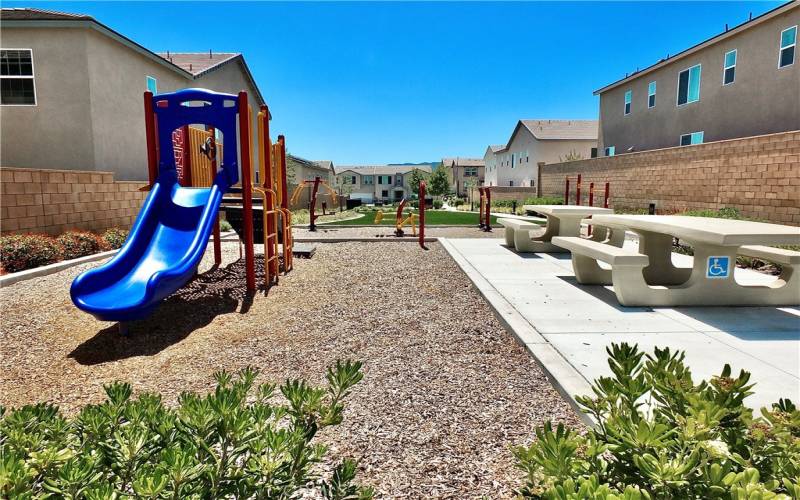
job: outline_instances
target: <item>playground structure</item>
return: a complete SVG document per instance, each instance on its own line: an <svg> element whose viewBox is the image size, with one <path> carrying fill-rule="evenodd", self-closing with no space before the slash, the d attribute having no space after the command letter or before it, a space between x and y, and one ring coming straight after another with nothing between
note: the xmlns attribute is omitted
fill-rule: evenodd
<svg viewBox="0 0 800 500"><path fill-rule="evenodd" d="M295 205L298 201L301 194L305 189L310 189L311 193L309 200L309 231L316 231L316 220L319 216L316 212L316 204L320 186L326 189L335 207L338 205L338 193L318 176L313 180L307 180L301 181L295 189L291 197L291 204ZM326 205L323 203L323 215L325 215Z"/></svg>
<svg viewBox="0 0 800 500"><path fill-rule="evenodd" d="M407 202L406 198L402 199L397 209L395 216L395 225L394 236L402 238L405 234L403 228L407 225L411 226L412 236L419 236L419 246L427 251L427 247L424 245L425 233L425 206L426 184L424 181L420 181L418 194L419 198L419 215L409 211L408 215L404 217L403 212ZM375 215L374 224L381 224L385 214L382 210L378 210ZM419 225L419 234L417 233L416 226L417 220Z"/></svg>
<svg viewBox="0 0 800 500"><path fill-rule="evenodd" d="M265 287L277 282L279 270L277 231L281 231L284 255L284 273L292 268L291 214L288 209L286 190L285 145L282 135L274 146L269 140L269 111L264 105L258 116L259 173L262 185L252 182L251 115L246 92L235 95L218 93L203 89L184 89L175 92L156 95L144 92L145 120L149 184L142 189L150 191L125 243L116 255L106 263L83 273L74 280L70 292L74 305L101 320L119 322L121 334L125 332L124 322L141 319L151 314L161 301L193 279L212 233L214 237L214 262L218 265L222 262L218 215L224 193L233 190L241 178L241 193L246 287L249 294L256 290L253 230L253 191L264 200L265 270ZM229 147L215 144L218 130L227 141ZM192 123L208 126L208 131L191 128ZM199 169L192 169L192 163L206 165ZM201 140L193 143L192 134ZM219 167L217 163L220 153L222 161ZM175 131L181 131L177 142Z"/></svg>

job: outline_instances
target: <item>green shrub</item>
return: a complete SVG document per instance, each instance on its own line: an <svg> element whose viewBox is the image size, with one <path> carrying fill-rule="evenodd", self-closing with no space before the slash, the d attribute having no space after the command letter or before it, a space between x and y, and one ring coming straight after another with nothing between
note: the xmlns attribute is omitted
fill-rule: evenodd
<svg viewBox="0 0 800 500"><path fill-rule="evenodd" d="M524 201L523 205L563 205L564 201L562 197L535 197L533 198L528 198Z"/></svg>
<svg viewBox="0 0 800 500"><path fill-rule="evenodd" d="M108 249L106 242L95 234L84 231L68 231L59 236L57 240L63 249L63 258L68 260L94 254L104 250Z"/></svg>
<svg viewBox="0 0 800 500"><path fill-rule="evenodd" d="M110 228L103 233L101 237L105 244L107 248L112 249L117 249L122 247L127 238L129 231L124 229L118 228Z"/></svg>
<svg viewBox="0 0 800 500"><path fill-rule="evenodd" d="M233 230L233 228L231 224L226 220L221 220L220 223L220 231L223 232L228 232Z"/></svg>
<svg viewBox="0 0 800 500"><path fill-rule="evenodd" d="M722 218L729 219L740 219L744 218L740 214L738 209L731 207L726 207L718 210L704 209L706 210L692 210L686 211L680 214L681 215L704 217Z"/></svg>
<svg viewBox="0 0 800 500"><path fill-rule="evenodd" d="M436 209L440 209L443 207L443 203L442 201L437 199L438 200L433 200L433 208Z"/></svg>
<svg viewBox="0 0 800 500"><path fill-rule="evenodd" d="M49 236L40 234L25 234L19 235L0 236L0 263L5 272L15 272L54 263L62 259L63 249L57 240Z"/></svg>
<svg viewBox="0 0 800 500"><path fill-rule="evenodd" d="M750 374L743 371L734 379L727 364L719 376L695 385L684 362L684 353L656 348L653 354L646 356L636 348L623 343L607 349L613 377L601 377L593 383L594 397L576 397L578 402L598 425L582 435L559 424L555 430L550 423L536 431L537 440L529 447L518 447L513 450L519 467L526 473L526 485L520 493L525 497L555 499L685 499L745 499L800 498L800 412L791 401L782 399L769 410L762 409L760 417L755 417L742 401L751 393Z"/></svg>
<svg viewBox="0 0 800 500"><path fill-rule="evenodd" d="M299 498L302 492L316 492L329 499L364 499L372 497L372 490L355 484L356 463L347 459L335 466L328 478L321 477L315 467L326 456L326 446L312 442L318 430L341 423L344 409L343 400L362 377L361 364L347 361L327 370L327 388L315 388L300 380L288 380L278 389L287 403L273 404L276 385L260 384L251 395L257 371L247 367L235 377L224 371L215 374L216 390L205 396L187 392L180 395L177 409L165 407L159 395L146 392L133 399L131 385L118 382L104 387L108 398L103 404L85 406L75 418L65 418L54 405L42 403L5 412L0 408L0 497L109 498Z"/></svg>

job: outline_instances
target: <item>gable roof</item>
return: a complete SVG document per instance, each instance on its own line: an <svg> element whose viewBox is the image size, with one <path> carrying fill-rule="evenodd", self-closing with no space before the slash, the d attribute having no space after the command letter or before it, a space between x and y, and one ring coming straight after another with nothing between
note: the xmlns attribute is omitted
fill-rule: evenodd
<svg viewBox="0 0 800 500"><path fill-rule="evenodd" d="M796 0L789 0L789 1L760 15L746 21L732 28L711 37L670 57L669 56L641 70L638 70L624 77L593 92L594 96L610 90L674 62L689 56L707 47L727 39L770 19L796 8L800 8L800 1Z"/></svg>
<svg viewBox="0 0 800 500"><path fill-rule="evenodd" d="M457 157L455 158L444 158L442 161L442 165L446 167L460 166L465 167L473 167L471 166L484 167L484 162L483 158L467 158Z"/></svg>
<svg viewBox="0 0 800 500"><path fill-rule="evenodd" d="M213 53L212 51L201 53L177 53L168 51L158 53L159 56L180 67L194 76L198 76L219 66L240 55L239 53Z"/></svg>
<svg viewBox="0 0 800 500"><path fill-rule="evenodd" d="M318 161L314 161L314 163L318 164L320 167L329 170L333 170L333 162L329 160L316 160Z"/></svg>
<svg viewBox="0 0 800 500"><path fill-rule="evenodd" d="M190 80L195 80L207 73L215 70L233 61L240 60L246 76L256 93L256 97L260 104L264 105L265 101L241 53L212 53L210 65L206 59L205 64L200 64L200 60L204 57L208 57L208 53L170 53L170 58L152 51L116 31L101 23L91 16L87 15L31 8L1 8L0 13L0 19L5 27L69 27L93 29L117 41L154 62L163 66ZM202 69L196 71L194 66L196 60Z"/></svg>
<svg viewBox="0 0 800 500"><path fill-rule="evenodd" d="M337 175L349 170L359 175L386 175L405 174L417 169L425 173L432 173L432 168L428 165L419 165L399 166L384 165L364 166L361 165L357 166L340 166L338 169Z"/></svg>
<svg viewBox="0 0 800 500"><path fill-rule="evenodd" d="M504 144L500 144L502 145L489 145L487 148L487 152L496 153L505 149L506 149L506 145Z"/></svg>
<svg viewBox="0 0 800 500"><path fill-rule="evenodd" d="M597 140L598 136L598 120L561 120L541 119L539 120L521 120L517 126L517 130L522 124L537 140ZM511 135L513 140L514 134Z"/></svg>

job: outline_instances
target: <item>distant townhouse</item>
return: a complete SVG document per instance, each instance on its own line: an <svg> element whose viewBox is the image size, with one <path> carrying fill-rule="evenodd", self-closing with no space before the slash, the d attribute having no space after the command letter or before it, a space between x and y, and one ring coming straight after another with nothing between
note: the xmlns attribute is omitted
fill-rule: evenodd
<svg viewBox="0 0 800 500"><path fill-rule="evenodd" d="M442 168L446 169L451 185L451 190L461 197L467 196L470 186L475 187L483 185L485 178L485 166L484 159L478 158L442 158Z"/></svg>
<svg viewBox="0 0 800 500"><path fill-rule="evenodd" d="M432 173L431 167L427 165L408 166L404 165L382 165L380 166L339 166L336 175L336 188L339 193L354 199L361 199L365 204L377 201L386 202L395 202L400 201L404 198L410 198L413 192L411 188L411 175L414 170L419 170L425 178Z"/></svg>
<svg viewBox="0 0 800 500"><path fill-rule="evenodd" d="M148 176L144 122L143 91L162 93L188 87L201 87L234 94L244 89L248 94L255 128L257 109L265 101L240 53L155 53L89 16L30 8L2 8L0 12L0 60L2 91L0 97L0 131L3 167L11 167L114 172L116 180L145 180Z"/></svg>
<svg viewBox="0 0 800 500"><path fill-rule="evenodd" d="M571 159L590 158L596 154L598 121L594 120L562 120L543 119L539 120L519 120L506 146L488 146L484 159L486 165L485 186L535 187L539 172L539 163L554 163Z"/></svg>
<svg viewBox="0 0 800 500"><path fill-rule="evenodd" d="M286 162L287 172L287 181L291 184L298 184L303 181L312 180L319 176L322 181L330 184L333 179L333 163L330 161L314 161L305 159L291 154L287 154Z"/></svg>
<svg viewBox="0 0 800 500"><path fill-rule="evenodd" d="M797 62L798 25L800 21L800 2L795 0L721 33L692 47L595 91L600 97L600 123L599 144L603 155L609 156L622 153L686 145L800 129L800 66Z"/></svg>

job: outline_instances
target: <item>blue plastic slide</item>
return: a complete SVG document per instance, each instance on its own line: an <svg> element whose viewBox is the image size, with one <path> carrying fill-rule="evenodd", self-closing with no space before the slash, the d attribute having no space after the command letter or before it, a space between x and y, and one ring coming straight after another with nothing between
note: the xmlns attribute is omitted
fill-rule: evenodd
<svg viewBox="0 0 800 500"><path fill-rule="evenodd" d="M216 218L223 193L238 180L236 137L237 96L197 89L186 89L173 93L154 96L153 101L160 143L170 146L159 149L159 175L143 205L127 240L119 252L106 264L83 273L74 280L71 289L72 299L76 306L101 320L124 322L143 318L151 314L162 300L180 288L193 278L204 253ZM183 188L178 183L171 134L175 129L187 124L208 124L222 131L229 140L230 146L225 148L222 166L211 188Z"/></svg>

